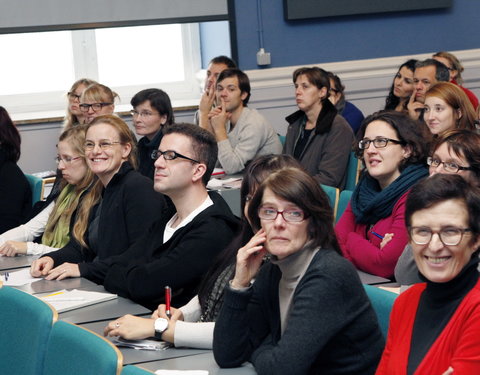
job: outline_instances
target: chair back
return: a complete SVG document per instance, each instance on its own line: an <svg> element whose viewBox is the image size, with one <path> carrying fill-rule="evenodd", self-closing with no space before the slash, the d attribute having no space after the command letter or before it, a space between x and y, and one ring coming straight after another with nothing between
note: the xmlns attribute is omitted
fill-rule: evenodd
<svg viewBox="0 0 480 375"><path fill-rule="evenodd" d="M350 201L353 191L347 190L343 190L340 194L335 218L335 222L339 222L338 221L343 214L347 206Z"/></svg>
<svg viewBox="0 0 480 375"><path fill-rule="evenodd" d="M359 176L361 168L361 164L360 160L356 158L355 153L356 152L351 151L349 157L347 165L346 177L346 181L344 189L347 190L354 190L355 187L358 181Z"/></svg>
<svg viewBox="0 0 480 375"><path fill-rule="evenodd" d="M380 328L385 338L387 335L390 318L390 313L392 309L395 299L399 296L397 294L366 284L362 284L371 302L373 308L377 316Z"/></svg>
<svg viewBox="0 0 480 375"><path fill-rule="evenodd" d="M147 370L132 365L128 365L124 367L123 368L121 374L122 375L151 375L154 373Z"/></svg>
<svg viewBox="0 0 480 375"><path fill-rule="evenodd" d="M53 324L58 318L57 312L48 304L33 296L19 290L6 286L0 286L0 304L1 308L0 319L0 374L31 375L41 374L44 361L45 349Z"/></svg>
<svg viewBox="0 0 480 375"><path fill-rule="evenodd" d="M63 321L58 321L54 325L47 345L43 373L50 375L89 374L120 375L123 361L123 357L119 350L109 341L95 333L82 327Z"/></svg>
<svg viewBox="0 0 480 375"><path fill-rule="evenodd" d="M43 198L43 180L40 178L36 176L29 174L24 174L27 179L29 183L32 193L32 206Z"/></svg>
<svg viewBox="0 0 480 375"><path fill-rule="evenodd" d="M331 207L333 212L334 217L335 219L337 208L337 206L339 198L339 189L334 187L322 184L321 183L321 188L323 189L327 196Z"/></svg>

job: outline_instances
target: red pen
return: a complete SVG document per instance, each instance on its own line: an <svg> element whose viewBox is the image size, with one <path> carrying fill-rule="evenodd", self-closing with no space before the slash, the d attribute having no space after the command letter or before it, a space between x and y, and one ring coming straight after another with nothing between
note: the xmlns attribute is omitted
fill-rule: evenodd
<svg viewBox="0 0 480 375"><path fill-rule="evenodd" d="M166 310L166 314L169 319L171 318L171 289L169 286L165 286L165 298Z"/></svg>

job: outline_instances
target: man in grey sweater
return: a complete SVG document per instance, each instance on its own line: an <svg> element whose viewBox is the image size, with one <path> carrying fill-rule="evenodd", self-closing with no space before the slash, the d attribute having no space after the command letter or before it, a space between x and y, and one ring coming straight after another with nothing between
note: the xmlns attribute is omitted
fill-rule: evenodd
<svg viewBox="0 0 480 375"><path fill-rule="evenodd" d="M209 112L209 121L218 145L218 161L227 174L231 174L241 172L249 161L258 156L270 154L281 154L282 147L278 136L273 128L263 116L256 110L247 108L247 104L250 97L250 84L247 74L237 69L226 69L219 74L216 85L216 96L217 106Z"/></svg>

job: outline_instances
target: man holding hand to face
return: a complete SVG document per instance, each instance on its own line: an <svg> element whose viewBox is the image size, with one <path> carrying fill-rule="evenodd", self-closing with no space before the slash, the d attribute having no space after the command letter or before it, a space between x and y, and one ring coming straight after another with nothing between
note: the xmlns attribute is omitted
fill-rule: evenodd
<svg viewBox="0 0 480 375"><path fill-rule="evenodd" d="M279 138L273 128L263 116L254 109L247 108L247 104L250 97L250 84L247 74L237 69L226 69L219 74L216 85L216 107L209 112L209 123L218 145L218 161L227 174L231 174L241 172L249 161L258 156L270 154L280 154L282 150Z"/></svg>
<svg viewBox="0 0 480 375"><path fill-rule="evenodd" d="M196 124L205 129L212 131L208 119L208 115L214 104L217 78L222 71L229 68L236 68L236 63L227 56L222 55L213 58L209 63L207 68L205 81L204 84L204 90L200 100L198 111L195 114L195 124Z"/></svg>

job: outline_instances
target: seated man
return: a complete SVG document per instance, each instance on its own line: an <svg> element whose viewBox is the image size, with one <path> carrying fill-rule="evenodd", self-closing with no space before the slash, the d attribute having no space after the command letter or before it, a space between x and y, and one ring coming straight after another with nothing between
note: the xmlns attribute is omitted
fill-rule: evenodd
<svg viewBox="0 0 480 375"><path fill-rule="evenodd" d="M414 91L410 98L407 106L410 117L415 120L419 119L423 121L423 112L426 93L430 87L439 82L449 82L449 72L447 67L442 63L433 59L427 59L423 61L419 61L415 64L414 79Z"/></svg>
<svg viewBox="0 0 480 375"><path fill-rule="evenodd" d="M219 75L223 70L230 68L237 68L236 63L227 56L221 55L211 59L207 68L205 81L204 84L204 91L201 97L198 110L195 114L194 120L196 124L208 130L212 131L208 118L208 114L214 105L215 99L216 82Z"/></svg>
<svg viewBox="0 0 480 375"><path fill-rule="evenodd" d="M217 107L211 110L209 117L212 130L218 144L218 161L227 174L231 174L241 172L249 161L258 156L272 154L280 154L283 149L278 136L273 128L263 116L253 109L247 108L247 104L250 97L250 84L247 74L237 69L226 69L217 77L216 94Z"/></svg>
<svg viewBox="0 0 480 375"><path fill-rule="evenodd" d="M237 228L238 222L221 196L214 192L207 193L206 185L212 173L217 157L217 146L211 134L205 130L191 124L179 124L166 127L158 151L153 155L157 159L155 163L154 189L170 197L177 212L169 219L161 219L153 224L144 236L129 248L126 252L112 260L108 266L103 280L95 280L103 283L107 290L133 300L151 309L155 309L159 303L164 303L164 286L170 286L175 304L182 305L189 301L195 294L202 278L219 252L223 250L230 241Z"/></svg>

